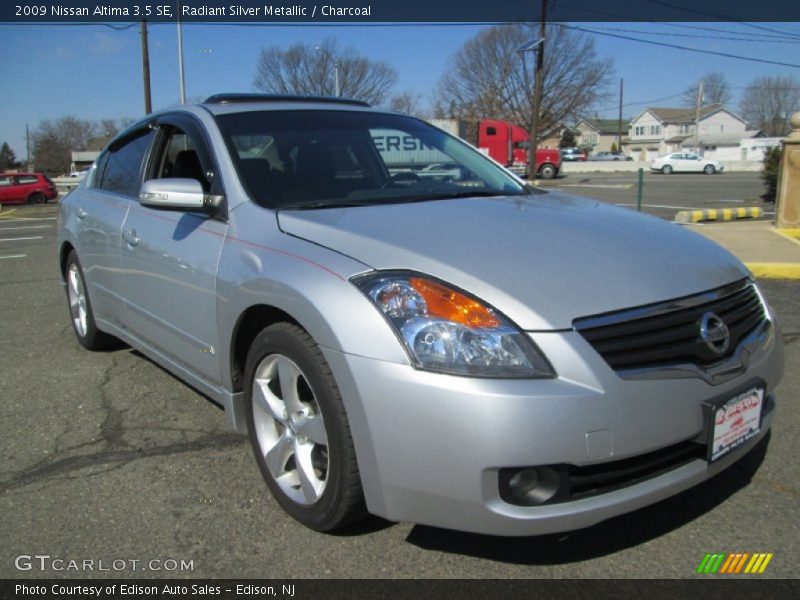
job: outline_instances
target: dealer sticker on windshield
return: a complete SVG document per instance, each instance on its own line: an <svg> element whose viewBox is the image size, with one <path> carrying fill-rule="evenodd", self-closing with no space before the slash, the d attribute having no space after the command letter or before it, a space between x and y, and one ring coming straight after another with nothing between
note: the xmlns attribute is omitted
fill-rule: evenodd
<svg viewBox="0 0 800 600"><path fill-rule="evenodd" d="M713 425L710 442L709 457L709 462L714 462L754 437L760 432L762 407L764 392L763 388L755 388L733 398L721 405L712 408Z"/></svg>

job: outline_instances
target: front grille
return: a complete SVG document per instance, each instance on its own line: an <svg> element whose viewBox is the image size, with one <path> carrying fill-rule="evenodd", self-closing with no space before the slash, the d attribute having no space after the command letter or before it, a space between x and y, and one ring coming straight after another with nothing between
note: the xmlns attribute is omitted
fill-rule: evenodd
<svg viewBox="0 0 800 600"><path fill-rule="evenodd" d="M699 294L661 303L579 319L574 322L574 327L615 370L650 368L683 363L707 367L732 355L741 340L756 328L766 317L761 300L753 284L746 279L734 284ZM715 352L700 336L700 319L708 312L714 312L729 328L730 342L725 353Z"/></svg>

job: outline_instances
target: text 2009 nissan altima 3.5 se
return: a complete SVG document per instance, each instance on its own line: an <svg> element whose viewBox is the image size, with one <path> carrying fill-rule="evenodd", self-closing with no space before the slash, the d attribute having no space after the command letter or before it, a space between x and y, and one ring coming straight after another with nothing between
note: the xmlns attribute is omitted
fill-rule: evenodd
<svg viewBox="0 0 800 600"><path fill-rule="evenodd" d="M280 505L299 522L320 531L341 527L367 512L391 519L500 535L532 535L580 528L661 500L703 481L741 459L768 431L776 408L774 391L784 368L778 322L748 270L726 250L675 225L606 204L529 187L469 145L418 119L372 109L361 102L336 99L228 94L154 114L128 128L103 151L89 175L61 202L58 253L76 338L90 350L119 337L224 407L235 430L248 433L261 474Z"/></svg>

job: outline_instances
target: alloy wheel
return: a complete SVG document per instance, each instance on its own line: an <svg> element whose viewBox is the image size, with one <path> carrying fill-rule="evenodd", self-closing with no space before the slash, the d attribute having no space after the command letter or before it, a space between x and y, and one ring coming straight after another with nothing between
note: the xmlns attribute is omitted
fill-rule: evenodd
<svg viewBox="0 0 800 600"><path fill-rule="evenodd" d="M293 361L281 354L270 354L261 361L255 371L252 390L253 416L258 446L271 476L288 498L301 505L313 505L320 499L326 487L329 468L328 439L323 417L315 395L305 375Z"/></svg>
<svg viewBox="0 0 800 600"><path fill-rule="evenodd" d="M74 327L76 332L81 338L87 335L87 307L86 296L83 281L79 270L77 264L73 263L69 265L67 282L70 311Z"/></svg>

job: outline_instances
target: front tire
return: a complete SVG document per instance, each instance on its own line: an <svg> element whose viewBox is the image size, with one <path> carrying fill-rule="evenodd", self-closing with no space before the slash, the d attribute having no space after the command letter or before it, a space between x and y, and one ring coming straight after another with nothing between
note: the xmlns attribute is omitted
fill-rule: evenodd
<svg viewBox="0 0 800 600"><path fill-rule="evenodd" d="M666 175L672 174L673 170L673 168L669 165L664 165L664 167L662 169L662 173Z"/></svg>
<svg viewBox="0 0 800 600"><path fill-rule="evenodd" d="M553 179L557 172L555 166L548 164L544 164L539 170L540 176L544 179Z"/></svg>
<svg viewBox="0 0 800 600"><path fill-rule="evenodd" d="M305 526L318 531L329 531L347 525L365 514L363 495L353 442L345 409L333 375L319 348L305 330L291 323L278 323L263 330L256 338L248 354L245 376L248 433L258 466L273 496L287 513Z"/></svg>
<svg viewBox="0 0 800 600"><path fill-rule="evenodd" d="M704 168L703 172L708 175L712 175L715 173L716 169L715 169L714 165L709 164L704 167Z"/></svg>
<svg viewBox="0 0 800 600"><path fill-rule="evenodd" d="M65 272L65 278L67 286L67 294L71 320L77 340L83 347L89 350L101 350L115 345L118 341L112 336L97 329L91 304L86 286L84 276L76 253L73 249L68 255Z"/></svg>

